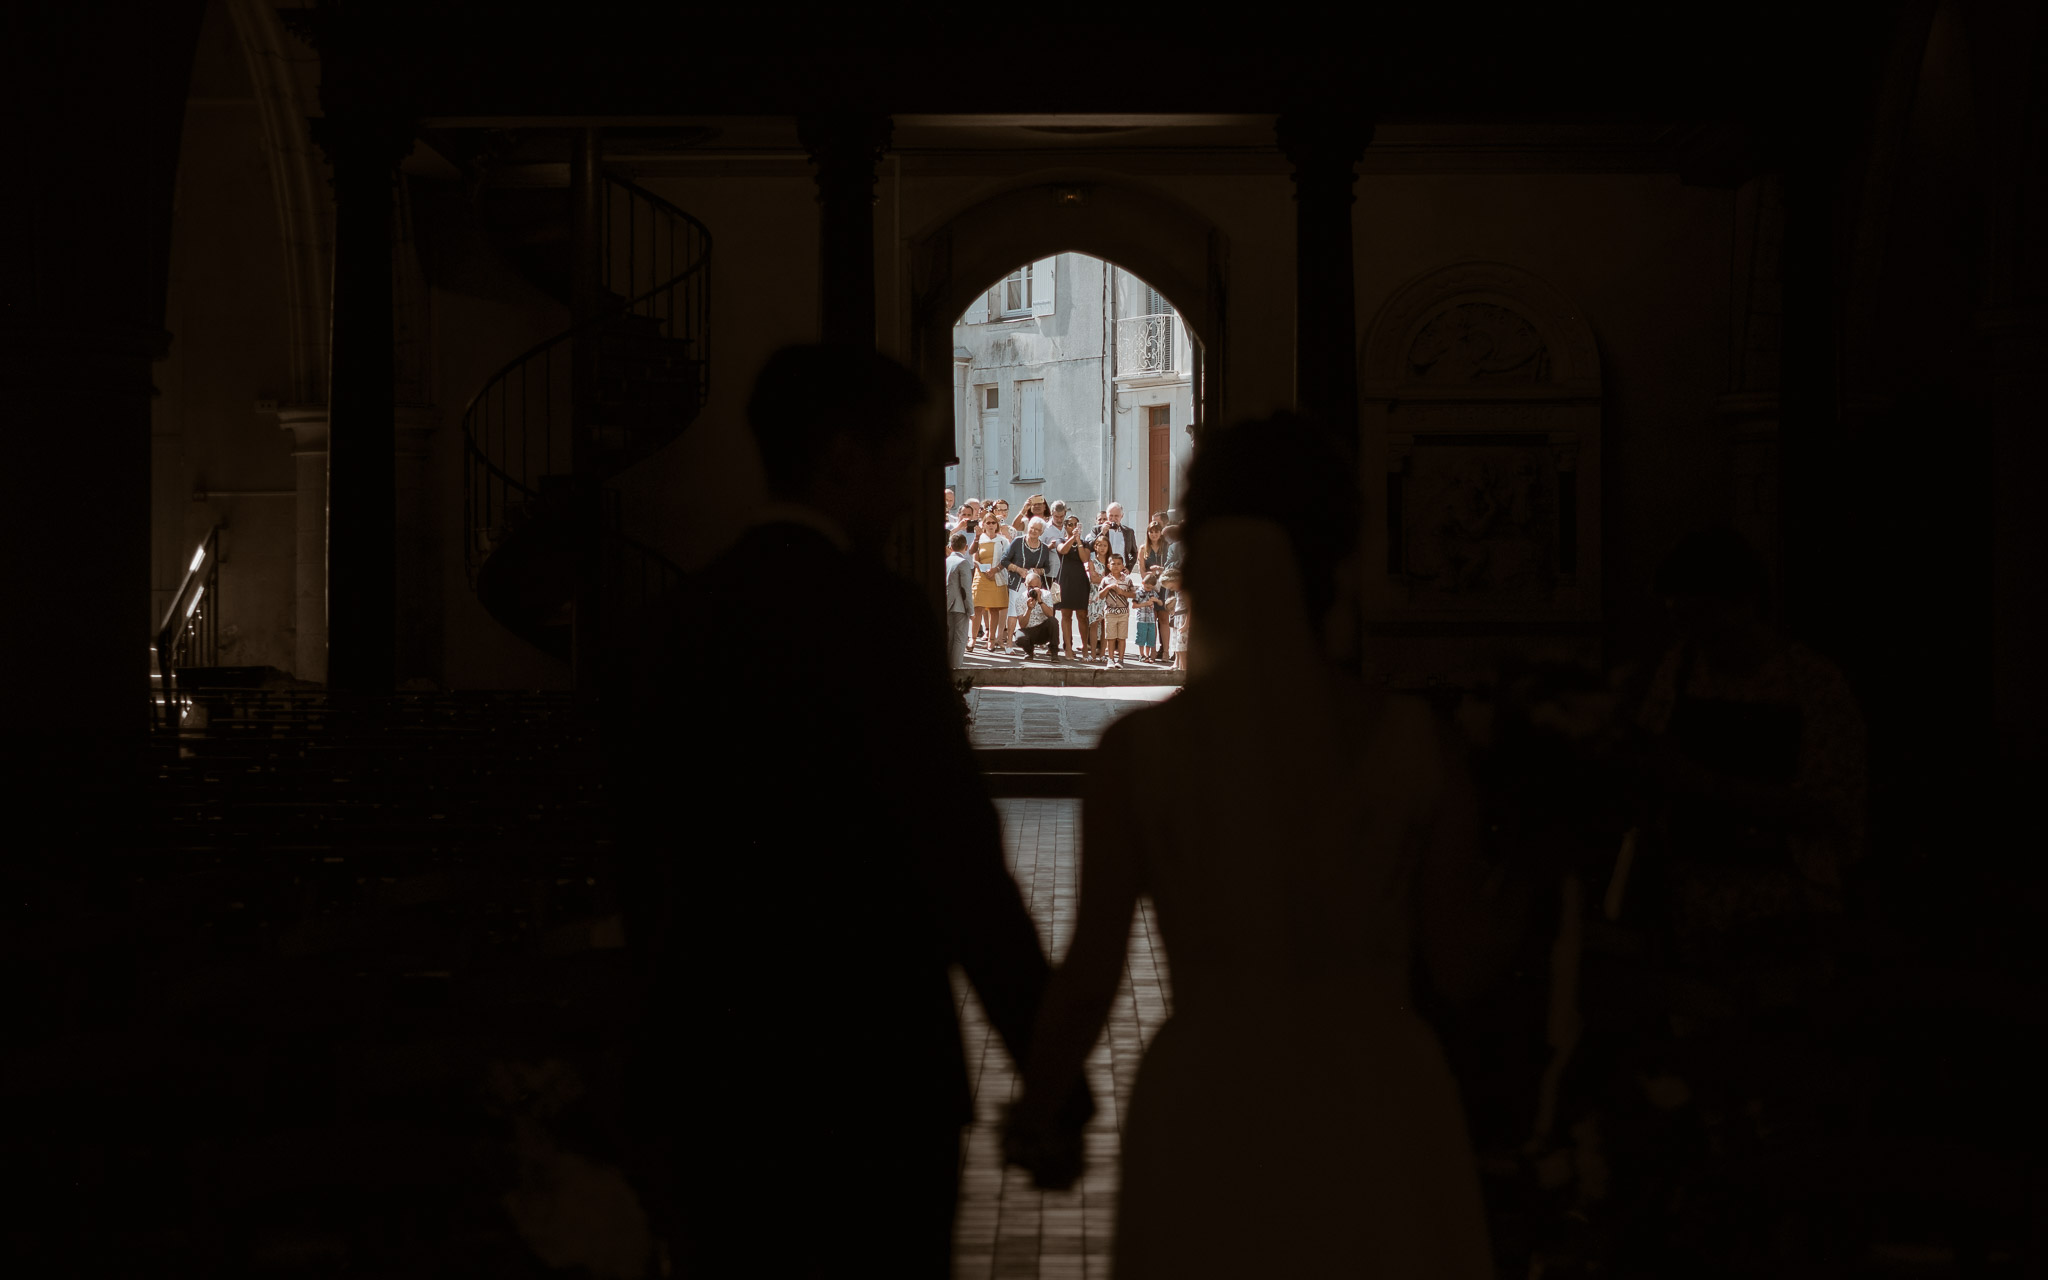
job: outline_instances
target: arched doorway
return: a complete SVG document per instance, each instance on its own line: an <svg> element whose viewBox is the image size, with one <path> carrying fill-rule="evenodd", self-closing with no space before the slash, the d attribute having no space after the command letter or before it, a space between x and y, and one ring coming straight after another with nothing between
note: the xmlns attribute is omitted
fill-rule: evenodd
<svg viewBox="0 0 2048 1280"><path fill-rule="evenodd" d="M1155 285L1122 266L1086 253L1067 252L1019 264L971 301L952 326L950 402L953 422L947 482L962 498L1003 499L1018 513L1032 496L1061 501L1086 519L1115 502L1136 529L1176 506L1191 448L1202 353L1187 319Z"/></svg>
<svg viewBox="0 0 2048 1280"><path fill-rule="evenodd" d="M959 425L933 431L919 467L936 495L945 467L965 464L954 439L966 439L980 422L967 420L954 326L999 287L1005 290L999 310L1010 311L1007 290L1022 270L1052 259L1055 308L1060 280L1058 260L1112 264L1163 304L1176 321L1152 326L1154 339L1166 327L1187 345L1173 357L1187 366L1187 426L1196 428L1227 413L1228 366L1226 285L1227 247L1220 231L1182 205L1144 189L1085 176L1038 181L983 200L932 225L913 240L906 264L910 309L905 347L937 404L951 404ZM934 575L915 571L942 558L939 529L921 524L905 548L916 581L931 580L935 605L939 589ZM1150 415L1141 434L1145 440L1144 505L1151 503ZM1106 278L1114 289L1118 277L1098 266L1094 275L1098 296ZM1104 389L1105 413L1121 406L1114 386ZM1153 397L1137 397L1129 407L1151 410ZM995 410L1007 431L1000 385ZM1163 355L1155 341L1149 359ZM1103 503L1114 496L1104 484ZM1145 341L1134 325L1133 341ZM1101 309L1114 310L1114 296ZM1109 339L1112 362L1116 336Z"/></svg>

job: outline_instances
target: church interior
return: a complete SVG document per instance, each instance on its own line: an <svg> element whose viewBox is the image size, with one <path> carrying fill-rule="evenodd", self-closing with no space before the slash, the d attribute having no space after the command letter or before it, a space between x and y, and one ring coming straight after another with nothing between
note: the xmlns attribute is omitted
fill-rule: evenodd
<svg viewBox="0 0 2048 1280"><path fill-rule="evenodd" d="M767 498L744 413L753 376L778 347L826 339L891 354L956 407L953 323L1013 269L1060 253L1094 254L1155 287L1199 346L1190 430L1298 409L1351 442L1366 503L1355 647L1369 681L1449 700L1517 662L1617 673L1655 662L1667 638L1657 567L1688 532L1732 527L1768 566L1778 627L1842 669L1868 723L1868 851L1849 883L1852 968L1871 989L1856 1141L1736 1179L1738 1199L1861 1180L1828 1209L1840 1257L1781 1240L1717 1275L2042 1275L2048 1236L2039 1082L2048 883L2025 847L2046 741L2042 380L2048 353L2048 22L2037 0L1530 6L1168 7L1155 10L551 5L514 12L465 0L94 0L15 15L9 81L27 154L5 196L7 452L16 516L7 941L21 1003L9 1024L10 1163L32 1171L6 1234L38 1274L659 1274L633 1194L617 1097L630 1015L590 694L604 625L710 561ZM1500 1275L1597 1275L1585 1201L1490 1198ZM985 759L1010 827L1076 806L1072 752L1051 764ZM867 529L877 564L940 594L938 523ZM1049 1246L1008 1270L1005 1233L957 1273L1064 1275ZM920 443L933 508L954 443L941 422ZM522 1172L597 1188L544 1212Z"/></svg>

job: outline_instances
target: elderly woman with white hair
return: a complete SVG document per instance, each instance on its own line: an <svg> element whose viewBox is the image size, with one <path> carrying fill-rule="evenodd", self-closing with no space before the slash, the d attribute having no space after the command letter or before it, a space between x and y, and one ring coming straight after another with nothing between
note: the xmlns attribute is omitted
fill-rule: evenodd
<svg viewBox="0 0 2048 1280"><path fill-rule="evenodd" d="M1026 523L1024 537L1011 541L1006 552L1004 562L1010 569L1009 579L1012 585L1012 603L1007 622L1006 634L1021 624L1029 603L1023 585L1031 570L1038 570L1048 582L1053 579L1058 563L1058 557L1053 547L1046 539L1047 520L1034 516Z"/></svg>

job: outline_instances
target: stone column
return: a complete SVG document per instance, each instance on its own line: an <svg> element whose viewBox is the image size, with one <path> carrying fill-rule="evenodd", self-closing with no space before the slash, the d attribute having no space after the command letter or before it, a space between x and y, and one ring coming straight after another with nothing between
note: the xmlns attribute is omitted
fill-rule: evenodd
<svg viewBox="0 0 2048 1280"><path fill-rule="evenodd" d="M397 444L397 544L399 552L397 586L396 676L400 682L425 680L438 686L442 681L442 564L436 516L442 508L434 502L431 480L434 438L439 422L439 411L431 406L401 406L396 412Z"/></svg>
<svg viewBox="0 0 2048 1280"><path fill-rule="evenodd" d="M204 5L188 0L114 8L101 4L9 6L6 23L11 98L61 126L12 129L20 180L0 200L6 221L0 256L7 305L0 312L0 395L9 428L0 435L0 473L9 479L8 626L0 630L0 659L12 679L7 706L15 730L0 756L10 791L35 802L14 807L0 850L13 884L50 884L120 870L126 818L141 818L146 743L152 719L148 640L160 618L151 616L151 364L169 350L164 309L181 127ZM32 973L24 976L32 998L63 998Z"/></svg>
<svg viewBox="0 0 2048 1280"><path fill-rule="evenodd" d="M1345 109L1302 108L1282 115L1276 128L1279 146L1292 164L1297 203L1296 408L1320 419L1349 442L1355 442L1358 423L1357 392L1356 307L1352 218L1356 164L1373 133L1370 122Z"/></svg>
<svg viewBox="0 0 2048 1280"><path fill-rule="evenodd" d="M1731 361L1729 391L1715 402L1715 413L1728 433L1731 492L1730 524L1765 559L1776 591L1782 574L1779 520L1779 453L1781 341L1783 318L1780 266L1785 228L1779 175L1768 172L1745 183L1736 193L1735 296L1731 310Z"/></svg>
<svg viewBox="0 0 2048 1280"><path fill-rule="evenodd" d="M1839 290L1836 276L1839 160L1825 141L1798 135L1786 150L1797 159L1784 167L1782 182L1784 213L1783 254L1780 275L1783 306L1778 445L1781 622L1790 635L1837 657L1842 651L1840 532L1845 520L1840 490L1844 459L1839 378Z"/></svg>
<svg viewBox="0 0 2048 1280"><path fill-rule="evenodd" d="M820 210L820 329L823 340L873 347L875 340L875 288L874 209L877 163L891 136L891 122L887 116L848 113L805 117L799 123L799 136L815 166Z"/></svg>
<svg viewBox="0 0 2048 1280"><path fill-rule="evenodd" d="M295 614L296 634L295 675L299 680L326 682L327 674L328 409L324 404L280 408L280 427L292 433L292 449L296 470L296 565Z"/></svg>
<svg viewBox="0 0 2048 1280"><path fill-rule="evenodd" d="M8 662L17 675L9 704L27 748L14 758L25 770L12 776L20 795L40 795L44 767L65 794L113 795L135 779L129 772L150 724L149 648L159 619L151 614L150 457L151 363L168 349L170 334L141 325L70 323L59 318L0 322L0 392L13 425L0 449L6 474L14 480L10 510L18 521L15 554L10 557ZM99 852L74 821L105 816L52 803L26 813L8 840L22 850L39 843L46 820L53 838L81 852ZM60 624L64 641L52 648L49 626ZM79 497L79 484L90 485L90 498Z"/></svg>
<svg viewBox="0 0 2048 1280"><path fill-rule="evenodd" d="M314 120L315 136L332 166L335 201L333 316L329 389L329 679L334 688L366 692L390 690L394 683L396 612L396 464L392 214L397 167L413 143L413 125L402 113L365 106Z"/></svg>

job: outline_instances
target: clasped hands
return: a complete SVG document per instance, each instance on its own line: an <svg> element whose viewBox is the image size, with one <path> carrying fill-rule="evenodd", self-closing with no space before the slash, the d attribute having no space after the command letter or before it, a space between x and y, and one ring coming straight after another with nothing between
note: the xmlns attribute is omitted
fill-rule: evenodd
<svg viewBox="0 0 2048 1280"><path fill-rule="evenodd" d="M1075 1088L1066 1098L1049 1104L1042 1093L1028 1092L1005 1109L1002 1137L1004 1160L1030 1171L1035 1187L1042 1190L1069 1190L1085 1168L1083 1129L1095 1110L1092 1097L1085 1088Z"/></svg>

